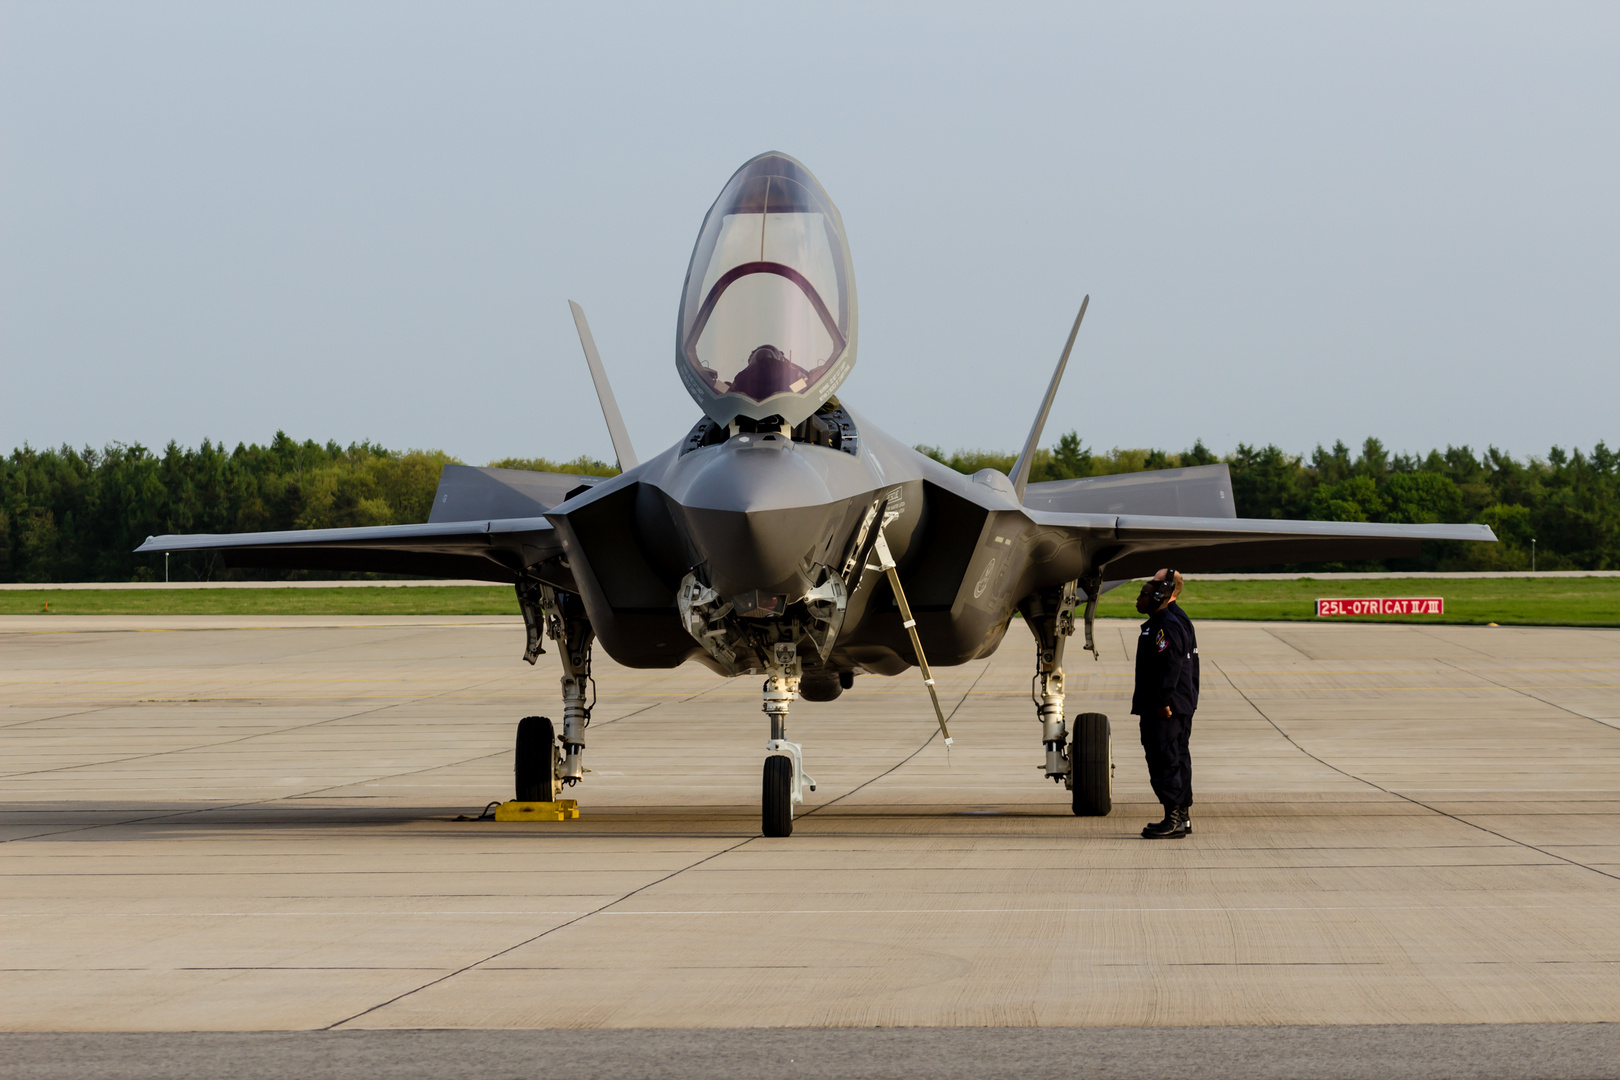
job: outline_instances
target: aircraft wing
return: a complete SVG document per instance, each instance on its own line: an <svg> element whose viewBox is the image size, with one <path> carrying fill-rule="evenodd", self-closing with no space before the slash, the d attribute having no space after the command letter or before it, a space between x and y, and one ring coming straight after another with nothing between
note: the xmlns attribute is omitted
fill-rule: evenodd
<svg viewBox="0 0 1620 1080"><path fill-rule="evenodd" d="M298 530L253 533L169 535L150 537L136 551L140 553L215 551L222 553L231 566L392 573L516 583L525 568L561 553L561 541L545 517L534 517L370 527Z"/></svg>
<svg viewBox="0 0 1620 1080"><path fill-rule="evenodd" d="M1069 533L1092 551L1091 564L1102 568L1105 578L1116 580L1146 576L1167 565L1184 572L1212 572L1231 568L1291 563L1414 557L1424 541L1496 541L1488 526L1473 524L1407 524L1138 515L1106 515L1028 510L1029 517L1037 524Z"/></svg>
<svg viewBox="0 0 1620 1080"><path fill-rule="evenodd" d="M526 569L562 553L562 541L543 514L578 491L601 482L603 478L518 470L447 465L442 472L428 523L421 524L229 534L199 534L150 537L136 552L218 551L230 565L240 567L394 573L515 583Z"/></svg>

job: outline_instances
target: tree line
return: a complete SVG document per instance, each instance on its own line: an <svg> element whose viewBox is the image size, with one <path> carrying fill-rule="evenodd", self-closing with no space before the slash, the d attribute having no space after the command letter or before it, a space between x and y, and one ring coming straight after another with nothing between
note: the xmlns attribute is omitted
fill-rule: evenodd
<svg viewBox="0 0 1620 1080"><path fill-rule="evenodd" d="M158 453L138 444L38 450L24 446L0 461L0 581L37 582L163 580L163 558L132 553L149 534L231 532L394 524L426 521L441 468L457 460L439 450L391 450L371 443L299 442L280 432L267 445L239 444L233 449L206 440L196 449L171 443ZM1429 544L1420 559L1311 567L1315 569L1433 569L1526 570L1534 554L1538 569L1620 569L1620 480L1616 454L1600 442L1589 453L1553 447L1546 456L1517 459L1492 447L1479 455L1464 445L1422 455L1390 454L1377 439L1367 439L1355 456L1341 441L1306 456L1242 444L1222 458L1199 442L1179 453L1148 449L1089 450L1072 431L1033 461L1032 480L1040 481L1226 462L1230 470L1238 513L1244 517L1392 522L1483 522L1502 540L1497 545ZM228 570L212 555L175 555L169 570L175 580L301 577L297 572ZM963 473L1012 467L1014 454L917 448ZM609 476L615 468L585 456L567 462L504 458L493 466Z"/></svg>
<svg viewBox="0 0 1620 1080"><path fill-rule="evenodd" d="M16 449L0 463L0 581L38 582L164 580L164 557L132 553L147 536L174 533L222 533L398 524L427 521L441 469L457 459L439 450L392 451L372 443L298 442L279 431L268 445L240 444L233 449L206 440L198 448L183 448L172 442L158 453L138 444L92 449ZM173 580L229 580L335 576L282 571L226 570L218 556L202 553L174 554L169 569ZM584 457L560 464L540 459L507 459L492 465L604 476L618 470Z"/></svg>

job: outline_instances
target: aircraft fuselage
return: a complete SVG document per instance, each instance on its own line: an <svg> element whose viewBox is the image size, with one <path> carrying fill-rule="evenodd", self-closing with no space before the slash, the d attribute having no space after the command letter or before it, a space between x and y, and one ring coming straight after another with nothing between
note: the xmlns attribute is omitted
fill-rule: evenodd
<svg viewBox="0 0 1620 1080"><path fill-rule="evenodd" d="M735 434L713 445L678 444L626 473L578 494L547 515L561 534L571 574L564 585L580 594L597 637L615 660L632 667L669 667L694 659L724 671L685 630L676 607L676 591L691 572L726 599L745 597L778 606L743 619L763 624L789 616L825 568L837 572L847 563L863 521L876 505L887 512L882 529L899 569L929 662L950 666L990 654L999 644L1036 561L1063 560L1065 579L1080 578L1087 563L1083 544L1052 534L1046 544L999 474L969 479L894 439L851 413L858 435L853 451L801 442L776 432ZM880 574L863 559L847 579L848 609L828 657L805 656L807 666L895 674L916 662L893 592Z"/></svg>

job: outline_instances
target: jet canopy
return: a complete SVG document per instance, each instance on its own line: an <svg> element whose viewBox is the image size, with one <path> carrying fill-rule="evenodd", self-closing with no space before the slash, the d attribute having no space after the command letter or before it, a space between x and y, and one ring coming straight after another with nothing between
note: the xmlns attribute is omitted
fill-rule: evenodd
<svg viewBox="0 0 1620 1080"><path fill-rule="evenodd" d="M723 425L740 416L761 420L777 415L792 426L804 421L828 399L852 368L856 353L857 313L851 261L839 212L809 170L789 156L772 152L750 160L731 177L705 219L689 265L678 322L677 365L688 390L710 418Z"/></svg>

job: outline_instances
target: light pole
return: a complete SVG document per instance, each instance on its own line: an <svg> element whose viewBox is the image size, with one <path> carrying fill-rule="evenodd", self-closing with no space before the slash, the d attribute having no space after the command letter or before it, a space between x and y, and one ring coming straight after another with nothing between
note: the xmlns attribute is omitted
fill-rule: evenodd
<svg viewBox="0 0 1620 1080"><path fill-rule="evenodd" d="M1536 539L1532 537L1532 573L1536 573Z"/></svg>
<svg viewBox="0 0 1620 1080"><path fill-rule="evenodd" d="M169 573L169 557L170 553L165 552L165 584L169 583L170 578Z"/></svg>

